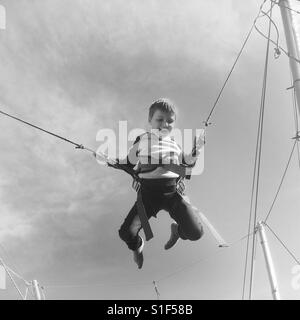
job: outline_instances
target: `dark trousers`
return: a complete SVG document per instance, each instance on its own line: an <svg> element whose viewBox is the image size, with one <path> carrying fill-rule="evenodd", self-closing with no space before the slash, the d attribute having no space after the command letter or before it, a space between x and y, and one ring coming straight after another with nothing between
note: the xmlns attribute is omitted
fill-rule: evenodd
<svg viewBox="0 0 300 320"><path fill-rule="evenodd" d="M200 221L198 214L193 210L191 205L176 191L176 179L143 179L141 185L141 190L143 202L148 218L155 217L160 210L166 210L178 225L178 232L181 239L186 240L186 239L194 241L200 239L203 234L203 227ZM138 234L142 227L141 224L137 209L137 204L136 201L125 219L119 231L120 238L125 242L130 250L136 250L141 244L141 239Z"/></svg>

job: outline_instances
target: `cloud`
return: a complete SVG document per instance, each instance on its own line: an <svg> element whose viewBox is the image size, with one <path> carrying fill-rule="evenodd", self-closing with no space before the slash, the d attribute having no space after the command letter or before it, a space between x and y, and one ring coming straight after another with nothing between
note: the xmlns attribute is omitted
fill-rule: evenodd
<svg viewBox="0 0 300 320"><path fill-rule="evenodd" d="M182 127L198 127L209 110L210 105L234 59L251 20L245 25L245 21L253 7L242 12L237 1L205 1L192 0L185 3L173 0L125 1L118 0L88 1L73 0L15 1L3 1L7 10L7 29L1 34L0 57L2 63L0 77L0 99L5 111L69 139L97 150L96 132L102 128L117 129L119 120L128 120L128 130L145 125L148 106L153 100L162 96L170 96L179 106ZM0 120L1 132L0 142L1 216L0 240L14 252L24 264L25 272L38 271L56 278L58 271L71 269L70 278L82 273L99 274L98 267L105 272L111 268L122 268L125 245L119 242L117 230L134 201L135 194L130 192L130 178L124 174L98 165L90 153L75 149L65 142L1 116ZM241 75L232 83L225 106L229 106L237 96L242 101L239 92ZM233 118L224 106L224 119ZM244 67L247 72L250 63ZM222 145L225 153L226 144Z"/></svg>

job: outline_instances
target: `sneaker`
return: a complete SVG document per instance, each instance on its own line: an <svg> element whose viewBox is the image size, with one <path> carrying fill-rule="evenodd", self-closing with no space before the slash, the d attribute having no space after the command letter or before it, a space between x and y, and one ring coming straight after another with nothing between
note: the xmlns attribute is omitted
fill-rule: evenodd
<svg viewBox="0 0 300 320"><path fill-rule="evenodd" d="M177 242L179 238L178 229L178 224L176 223L172 223L171 226L171 233L170 238L166 244L165 245L164 247L166 251L167 250L173 247Z"/></svg>
<svg viewBox="0 0 300 320"><path fill-rule="evenodd" d="M140 247L136 250L133 251L133 257L135 262L138 266L139 269L141 269L143 264L143 251L142 253L144 246L144 241L142 237L141 240L142 238L142 243Z"/></svg>

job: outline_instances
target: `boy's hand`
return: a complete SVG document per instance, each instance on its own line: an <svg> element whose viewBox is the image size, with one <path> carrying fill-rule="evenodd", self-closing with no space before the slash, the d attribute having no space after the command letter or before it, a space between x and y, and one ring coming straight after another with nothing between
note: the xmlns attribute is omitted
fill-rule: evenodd
<svg viewBox="0 0 300 320"><path fill-rule="evenodd" d="M202 148L202 147L205 143L205 131L203 131L199 136L196 142L196 146Z"/></svg>
<svg viewBox="0 0 300 320"><path fill-rule="evenodd" d="M205 131L203 131L199 136L194 138L194 145L192 155L194 156L198 156L200 154L201 150L203 147L205 143Z"/></svg>

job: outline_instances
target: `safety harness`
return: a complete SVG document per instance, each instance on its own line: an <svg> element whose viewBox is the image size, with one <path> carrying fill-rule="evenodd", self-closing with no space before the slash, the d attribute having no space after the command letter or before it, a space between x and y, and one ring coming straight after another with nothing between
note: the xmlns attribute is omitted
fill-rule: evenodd
<svg viewBox="0 0 300 320"><path fill-rule="evenodd" d="M118 161L114 164L107 164L117 169L120 169L131 175L133 179L132 185L133 189L137 192L137 210L140 218L141 224L145 234L145 237L147 241L153 238L153 234L142 199L142 194L141 190L142 180L139 176L140 173L152 172L153 171L160 167L162 167L168 171L174 172L179 175L176 182L176 192L183 196L185 188L184 179L191 179L191 173L193 167L194 167L196 162L192 164L180 164L180 165L172 163L168 164L151 164L151 158L149 164L144 164L138 163L137 169L134 169L135 165L132 165L128 160L126 164L122 164ZM140 142L141 137L145 134L151 134L147 132L137 137L133 145Z"/></svg>

